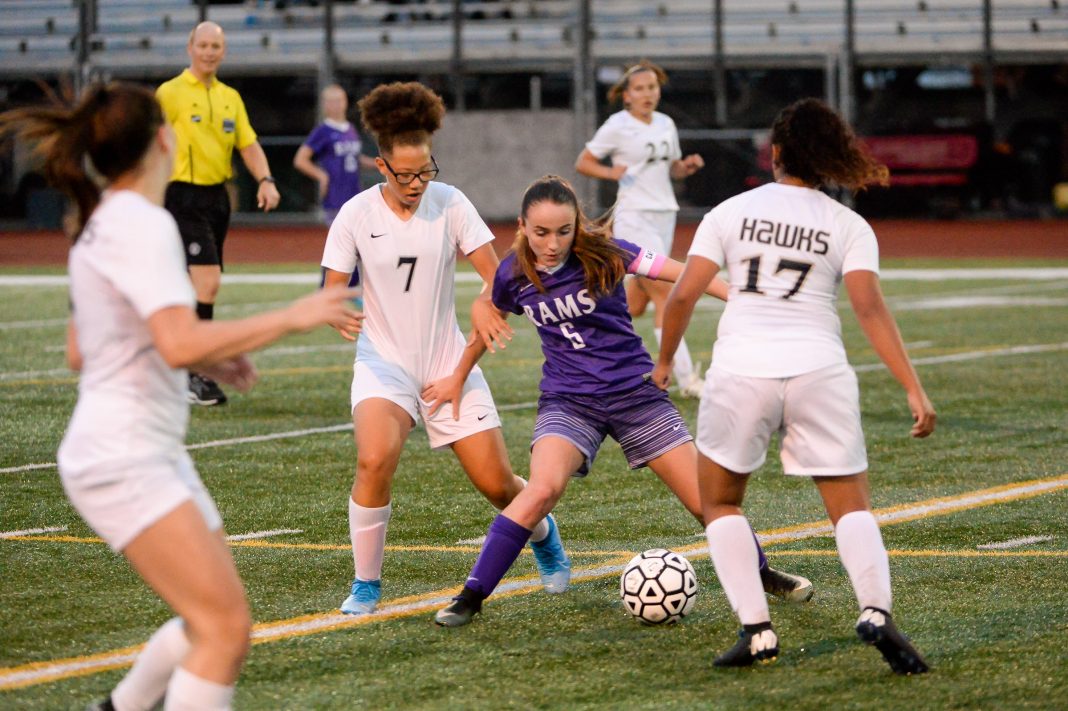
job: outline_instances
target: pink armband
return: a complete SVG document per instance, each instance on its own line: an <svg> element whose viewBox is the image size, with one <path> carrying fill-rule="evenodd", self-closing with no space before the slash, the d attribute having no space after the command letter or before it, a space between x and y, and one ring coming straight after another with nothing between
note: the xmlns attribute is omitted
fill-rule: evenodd
<svg viewBox="0 0 1068 711"><path fill-rule="evenodd" d="M627 269L628 273L647 277L651 279L657 279L667 258L665 256L657 254L647 249L643 249L641 253L631 262Z"/></svg>

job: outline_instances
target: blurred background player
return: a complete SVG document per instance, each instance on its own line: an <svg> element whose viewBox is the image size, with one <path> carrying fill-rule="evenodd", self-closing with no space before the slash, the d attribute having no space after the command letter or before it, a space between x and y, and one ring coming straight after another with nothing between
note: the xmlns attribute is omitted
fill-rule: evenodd
<svg viewBox="0 0 1068 711"><path fill-rule="evenodd" d="M605 437L611 435L621 446L632 470L649 466L699 521L702 517L696 471L696 451L686 424L670 398L648 381L653 362L633 328L622 285L625 274L672 282L681 272L681 263L626 241L611 238L607 232L586 222L570 183L557 176L547 176L530 185L523 198L514 251L499 265L493 285L492 305L479 301L478 309L526 315L537 327L545 360L536 422L531 445L530 483L492 522L479 556L460 595L434 618L439 625L454 627L469 623L521 552L534 525L553 510L571 478L586 476ZM761 574L768 592L799 603L809 599L813 588L808 580L772 570L761 557ZM433 409L454 400L457 392L434 383L425 394ZM706 293L726 299L727 287L721 280L708 280ZM508 337L510 328L486 334L491 342ZM484 351L485 341L473 345L479 355Z"/></svg>
<svg viewBox="0 0 1068 711"><path fill-rule="evenodd" d="M608 91L609 103L622 100L623 110L612 114L597 131L577 159L575 168L582 175L618 182L617 200L614 207L612 232L616 236L665 256L671 256L678 206L672 182L693 175L705 165L699 154L682 157L676 125L670 117L656 110L668 77L659 66L644 60L627 69L619 80ZM663 307L671 286L666 282L641 279L628 279L624 282L631 316L641 316L649 301L653 301L655 334L658 344L661 336ZM674 374L682 397L696 398L700 394L702 379L692 360L686 344L681 342L675 361ZM612 165L601 164L608 157Z"/></svg>
<svg viewBox="0 0 1068 711"><path fill-rule="evenodd" d="M362 153L362 140L347 117L348 97L344 89L338 84L330 84L322 90L320 104L323 120L309 135L298 149L293 160L293 167L318 183L323 220L328 226L332 223L342 205L361 190L360 169L378 170L374 159ZM359 271L354 270L349 283L350 287L359 288ZM362 300L357 300L357 307L362 309Z"/></svg>
<svg viewBox="0 0 1068 711"><path fill-rule="evenodd" d="M706 215L696 233L683 274L666 305L663 344L652 380L663 389L668 385L672 357L692 314L694 303L722 267L728 269L731 296L720 323L699 412L697 441L702 502L711 557L728 599L743 625L738 644L715 659L716 666L742 666L777 657L778 644L757 570L758 554L741 507L749 474L764 465L771 436L779 432L784 474L813 477L834 528L839 555L851 581L862 613L855 627L860 639L877 647L896 674L927 672L927 663L892 622L889 559L870 505L866 450L861 423L858 380L847 360L836 306L838 286L843 280L859 324L877 354L905 390L913 421L911 436L924 438L934 430L936 415L905 350L897 325L883 300L878 277L878 245L871 227L862 217L818 190L831 184L855 190L888 182L888 170L864 152L849 126L823 102L806 98L787 107L776 117L771 134L774 182L726 200Z"/></svg>
<svg viewBox="0 0 1068 711"><path fill-rule="evenodd" d="M358 103L363 123L376 139L381 155L374 161L385 181L343 204L329 231L322 260L326 286L346 284L355 268L360 269L366 318L358 335L351 393L351 409L357 453L356 474L348 505L355 578L340 611L353 615L373 612L381 597L381 578L387 525L391 515L391 486L405 442L416 423L422 418L432 449L451 448L471 482L497 509L503 509L522 491L526 481L512 473L494 401L481 370L473 366L477 356L459 328L455 311L455 278L457 250L463 252L487 285L491 283L499 261L492 246L493 236L468 199L455 187L434 181L439 170L431 152L432 134L439 128L446 109L440 97L421 83L395 83L378 86ZM571 568L551 516L533 522L532 547L547 592L566 590ZM457 413L429 411L426 390L431 383L449 377ZM339 333L351 341L356 333L341 326Z"/></svg>
<svg viewBox="0 0 1068 711"><path fill-rule="evenodd" d="M300 172L317 182L324 222L328 225L332 222L341 206L361 190L360 169L377 170L374 159L362 153L362 141L354 126L347 118L348 98L344 89L338 84L331 84L321 91L321 111L323 120L309 135L298 149L294 157L293 164Z"/></svg>
<svg viewBox="0 0 1068 711"><path fill-rule="evenodd" d="M186 367L193 367L244 392L254 384L257 372L243 354L286 335L329 322L344 322L358 328L356 313L346 308L349 289L318 292L283 309L236 321L211 323L199 320L176 221L161 207L176 151L176 138L151 90L130 84L91 85L74 108L27 108L0 115L0 129L37 142L51 183L71 196L77 209L76 238L69 255L71 317L67 337L68 364L80 373L78 400L56 459L64 489L77 512L112 549L122 553L146 583L179 615L157 629L108 699L89 708L124 711L153 708L166 694L165 709L228 710L248 646L251 622L244 591L222 531L222 520L184 447L189 411ZM104 178L108 187L101 195L95 176Z"/></svg>
<svg viewBox="0 0 1068 711"><path fill-rule="evenodd" d="M250 123L241 97L237 91L217 80L217 71L226 54L226 41L222 28L214 22L202 22L191 32L187 47L191 65L179 75L159 86L156 93L168 122L173 125L178 141L174 170L166 193L165 206L175 218L183 240L189 272L197 297L196 313L203 320L212 320L223 267L223 245L229 226L231 205L225 184L232 176L232 154L235 146L258 187L256 205L265 212L275 209L280 198L264 152ZM188 398L194 404L210 406L226 403L226 396L216 382L206 375L190 372Z"/></svg>

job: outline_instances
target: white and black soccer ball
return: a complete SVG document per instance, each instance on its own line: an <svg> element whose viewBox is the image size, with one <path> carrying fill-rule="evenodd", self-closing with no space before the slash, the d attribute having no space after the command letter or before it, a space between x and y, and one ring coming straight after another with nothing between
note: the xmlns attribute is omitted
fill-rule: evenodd
<svg viewBox="0 0 1068 711"><path fill-rule="evenodd" d="M626 566L620 579L620 593L624 606L632 615L643 623L652 625L676 623L691 611L694 605L698 588L697 580L693 567L685 557L672 551L658 548L648 550L634 557Z"/></svg>

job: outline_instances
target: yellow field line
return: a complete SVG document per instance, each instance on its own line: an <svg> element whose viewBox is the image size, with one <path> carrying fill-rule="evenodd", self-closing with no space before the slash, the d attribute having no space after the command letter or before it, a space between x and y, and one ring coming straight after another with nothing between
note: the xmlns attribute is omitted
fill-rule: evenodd
<svg viewBox="0 0 1068 711"><path fill-rule="evenodd" d="M1054 558L1068 558L1068 551L1060 550L1040 551L1036 550L1000 551L972 550L907 550L889 549L888 554L893 557L936 557L959 558L999 558L1022 557L1041 558L1045 557ZM839 553L835 550L796 549L792 550L776 550L776 557L790 556L807 557L837 557Z"/></svg>
<svg viewBox="0 0 1068 711"><path fill-rule="evenodd" d="M231 547L312 550L335 551L351 551L351 544L330 544L273 542L255 539L247 540L227 541ZM104 545L103 539L95 537L83 537L67 535L36 535L10 536L0 539L0 541L54 542ZM384 550L398 552L478 553L482 548L477 546L387 545ZM605 550L571 550L570 555L579 557L588 556L615 557L634 554L625 551ZM530 550L524 550L522 554L529 554Z"/></svg>
<svg viewBox="0 0 1068 711"><path fill-rule="evenodd" d="M332 613L318 613L256 625L252 636L255 644L387 620L409 617L426 613L446 603L457 588L452 587L419 595L390 601L374 613L355 617ZM946 515L968 509L1015 501L1068 489L1068 474L991 488L874 510L883 525L893 524ZM8 690L115 669L131 664L139 647L129 647L97 654L28 664L0 669L0 690ZM830 533L830 524L822 521L759 533L766 545L821 536ZM532 576L506 579L494 594L494 599L528 594L541 588ZM617 574L629 556L629 552L614 565L604 563L591 568L575 568L571 579L576 582ZM963 552L919 551L917 555L976 557L1022 557L1028 551L967 551ZM701 551L707 556L705 542L676 549L680 552ZM812 551L811 555L834 555L833 551ZM1062 552L1054 551L1042 554L1060 557ZM47 537L51 538L71 538L78 542L86 541L75 537Z"/></svg>

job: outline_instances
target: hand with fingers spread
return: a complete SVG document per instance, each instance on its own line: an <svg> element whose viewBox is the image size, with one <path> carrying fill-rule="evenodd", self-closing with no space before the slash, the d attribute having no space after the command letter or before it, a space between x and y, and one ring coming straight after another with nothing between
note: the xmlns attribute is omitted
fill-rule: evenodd
<svg viewBox="0 0 1068 711"><path fill-rule="evenodd" d="M515 331L506 321L501 311L495 307L489 299L477 298L472 305L471 319L473 331L469 345L480 339L491 353L496 353L496 348L506 349L506 341L510 341Z"/></svg>
<svg viewBox="0 0 1068 711"><path fill-rule="evenodd" d="M421 399L429 404L429 415L433 416L441 407L448 403L452 403L452 415L454 420L459 420L459 410L465 378L460 374L454 373L427 385L420 394Z"/></svg>

